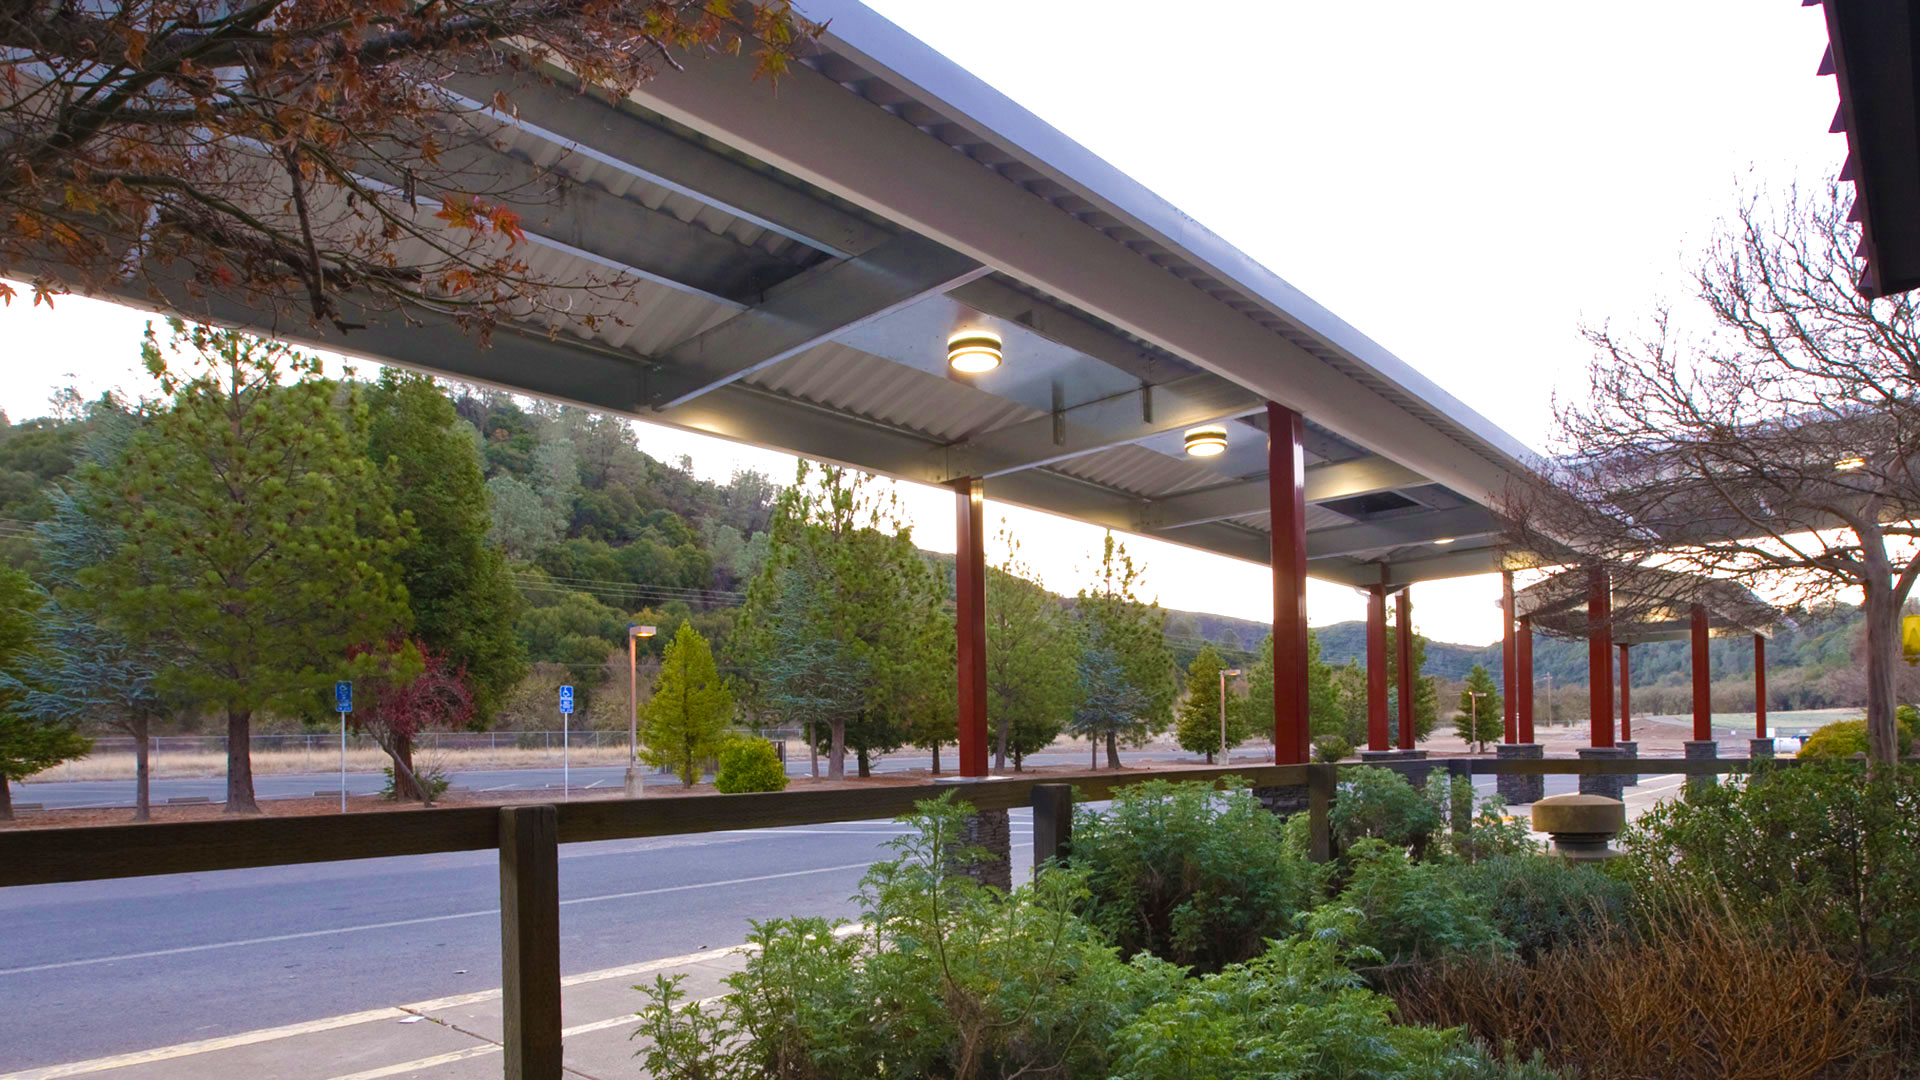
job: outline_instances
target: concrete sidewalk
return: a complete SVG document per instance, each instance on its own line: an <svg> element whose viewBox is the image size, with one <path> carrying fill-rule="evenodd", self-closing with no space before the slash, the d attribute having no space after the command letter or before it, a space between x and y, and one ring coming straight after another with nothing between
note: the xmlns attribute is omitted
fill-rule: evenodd
<svg viewBox="0 0 1920 1080"><path fill-rule="evenodd" d="M417 1077L433 1080L493 1080L502 1074L501 990L494 990L392 1006L173 1046L37 1068L0 1076L0 1080L59 1080L70 1077L112 1080L201 1080L206 1076L245 1077L254 1080L376 1080ZM640 1045L629 1039L646 998L632 987L651 984L657 975L685 974L682 987L693 1001L725 993L722 980L745 965L747 947L735 946L564 977L562 981L565 1064L569 1075L596 1080L636 1076L640 1066L633 1056Z"/></svg>

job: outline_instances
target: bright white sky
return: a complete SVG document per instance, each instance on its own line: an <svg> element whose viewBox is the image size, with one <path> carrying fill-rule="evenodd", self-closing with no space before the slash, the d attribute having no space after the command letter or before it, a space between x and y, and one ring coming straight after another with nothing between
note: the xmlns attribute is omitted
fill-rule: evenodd
<svg viewBox="0 0 1920 1080"><path fill-rule="evenodd" d="M1845 139L1825 133L1837 103L1833 80L1813 76L1826 39L1820 8L1751 0L1700 0L1580 5L1494 0L1472 6L1398 0L1361 4L1220 0L1183 22L1161 2L1110 0L1100 5L1029 0L866 0L872 6L1227 238L1522 440L1545 449L1551 442L1551 396L1579 392L1587 353L1577 333L1582 321L1638 318L1658 295L1680 288L1688 256L1732 205L1736 186L1819 180L1839 167ZM71 383L91 395L114 385L136 396L153 388L137 366L141 314L71 297L50 312L17 302L0 313L0 407L15 419L43 414L50 389ZM1137 537L1129 542L1163 604L1267 621L1272 611L1266 569ZM1483 644L1498 636L1497 578L1484 575L1416 587L1415 627L1438 640ZM1099 546L1099 529L1002 507L1029 560L1053 589L1073 593ZM721 481L742 466L790 479L790 457L641 424L640 445L658 458L693 457L697 473ZM944 490L902 485L923 548L953 551L953 496ZM1363 617L1359 594L1315 581L1308 595L1314 625Z"/></svg>

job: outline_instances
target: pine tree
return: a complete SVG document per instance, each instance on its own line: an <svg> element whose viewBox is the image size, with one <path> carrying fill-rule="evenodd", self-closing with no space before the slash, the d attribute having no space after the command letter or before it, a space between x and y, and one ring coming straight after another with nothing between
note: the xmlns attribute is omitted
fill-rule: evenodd
<svg viewBox="0 0 1920 1080"><path fill-rule="evenodd" d="M1499 740L1504 731L1503 701L1490 674L1482 664L1475 664L1467 675L1454 718L1456 732L1463 741L1474 744L1479 752L1484 752L1486 743Z"/></svg>
<svg viewBox="0 0 1920 1080"><path fill-rule="evenodd" d="M651 766L671 768L688 788L699 779L701 762L718 755L735 712L732 693L722 682L708 642L690 623L682 623L668 647L641 720L644 748L640 756Z"/></svg>
<svg viewBox="0 0 1920 1080"><path fill-rule="evenodd" d="M65 721L42 719L23 708L23 686L20 680L34 655L43 647L38 616L45 596L23 572L0 568L0 673L7 677L0 689L0 820L12 820L10 782L23 780L51 766L85 754L92 744Z"/></svg>
<svg viewBox="0 0 1920 1080"><path fill-rule="evenodd" d="M1059 599L1034 580L1033 571L1021 560L1018 541L1003 527L1000 538L1009 552L1001 567L988 569L986 583L988 717L995 740L995 769L1004 769L1010 755L1018 772L1025 757L1051 744L1068 723L1082 693L1078 675L1079 643Z"/></svg>
<svg viewBox="0 0 1920 1080"><path fill-rule="evenodd" d="M1166 614L1157 603L1142 602L1138 595L1144 573L1110 532L1105 535L1101 560L1095 569L1093 586L1080 591L1075 606L1075 615L1093 641L1111 657L1130 693L1109 698L1109 704L1120 699L1139 702L1131 722L1121 723L1118 713L1106 712L1107 721L1100 733L1105 741L1110 768L1119 768L1118 744L1136 745L1169 724L1175 695L1174 663L1165 635Z"/></svg>
<svg viewBox="0 0 1920 1080"><path fill-rule="evenodd" d="M367 461L347 421L361 407L336 384L320 379L319 361L285 345L174 321L169 359L150 331L144 349L147 366L173 401L138 430L115 463L85 470L89 511L103 513L122 538L112 557L80 575L114 626L137 646L164 648L175 660L159 674L155 687L166 697L225 715L228 741L228 813L256 813L249 748L253 714L268 707L294 712L313 708L336 679L353 674L348 651L404 633L409 615L393 561L405 539L383 476ZM377 660L363 652L361 671Z"/></svg>
<svg viewBox="0 0 1920 1080"><path fill-rule="evenodd" d="M1427 738L1438 725L1438 678L1422 675L1428 639L1416 631L1411 641L1414 693L1414 732L1416 740ZM1388 723L1391 745L1399 746L1398 624L1389 618L1386 627L1388 645L1387 650Z"/></svg>
<svg viewBox="0 0 1920 1080"><path fill-rule="evenodd" d="M1322 661L1318 635L1309 629L1307 675L1308 681L1309 735L1315 739L1331 735L1345 735L1347 724L1345 711L1334 683L1334 669ZM1274 642L1271 633L1262 640L1257 658L1248 669L1247 680L1248 693L1237 705L1247 737L1270 737L1274 727Z"/></svg>
<svg viewBox="0 0 1920 1080"><path fill-rule="evenodd" d="M1224 664L1212 644L1203 647L1188 666L1186 674L1187 694L1179 709L1175 732L1178 745L1190 752L1204 754L1211 765L1216 753L1223 752L1221 741L1223 721L1221 690L1221 674ZM1226 748L1239 744L1245 737L1241 710L1233 709L1225 718Z"/></svg>
<svg viewBox="0 0 1920 1080"><path fill-rule="evenodd" d="M1091 621L1081 628L1085 638L1078 667L1082 698L1074 713L1070 728L1075 734L1089 739L1092 750L1092 762L1097 768L1099 744L1104 740L1109 750L1110 767L1118 768L1118 758L1113 749L1116 738L1122 733L1136 730L1150 703L1147 695L1128 678L1126 667L1118 651L1107 642L1101 624Z"/></svg>

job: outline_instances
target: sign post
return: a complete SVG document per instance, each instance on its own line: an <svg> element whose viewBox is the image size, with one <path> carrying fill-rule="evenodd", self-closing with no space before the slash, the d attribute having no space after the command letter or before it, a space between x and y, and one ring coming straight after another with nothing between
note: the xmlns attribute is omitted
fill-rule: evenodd
<svg viewBox="0 0 1920 1080"><path fill-rule="evenodd" d="M570 716L574 708L574 688L570 685L562 685L559 690L559 707L563 721L563 801L570 801Z"/></svg>
<svg viewBox="0 0 1920 1080"><path fill-rule="evenodd" d="M343 814L346 810L346 797L347 716L352 710L352 682L343 680L336 682L336 708L340 715L340 809Z"/></svg>

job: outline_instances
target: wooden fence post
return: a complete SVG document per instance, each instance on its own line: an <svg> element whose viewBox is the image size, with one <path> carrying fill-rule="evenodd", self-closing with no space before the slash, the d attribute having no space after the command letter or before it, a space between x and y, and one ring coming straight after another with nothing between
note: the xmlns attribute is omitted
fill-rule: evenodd
<svg viewBox="0 0 1920 1080"><path fill-rule="evenodd" d="M1073 788L1068 784L1043 783L1034 785L1031 794L1034 838L1033 861L1035 874L1049 858L1066 858L1071 841Z"/></svg>
<svg viewBox="0 0 1920 1080"><path fill-rule="evenodd" d="M1330 810L1337 778L1335 765L1330 763L1307 764L1310 853L1311 861L1323 863L1331 860L1332 854L1330 823Z"/></svg>
<svg viewBox="0 0 1920 1080"><path fill-rule="evenodd" d="M499 812L499 856L501 901L503 1004L503 1037L506 1080L560 1080L562 1073L561 1003L557 861L557 810L551 805L504 807Z"/></svg>

